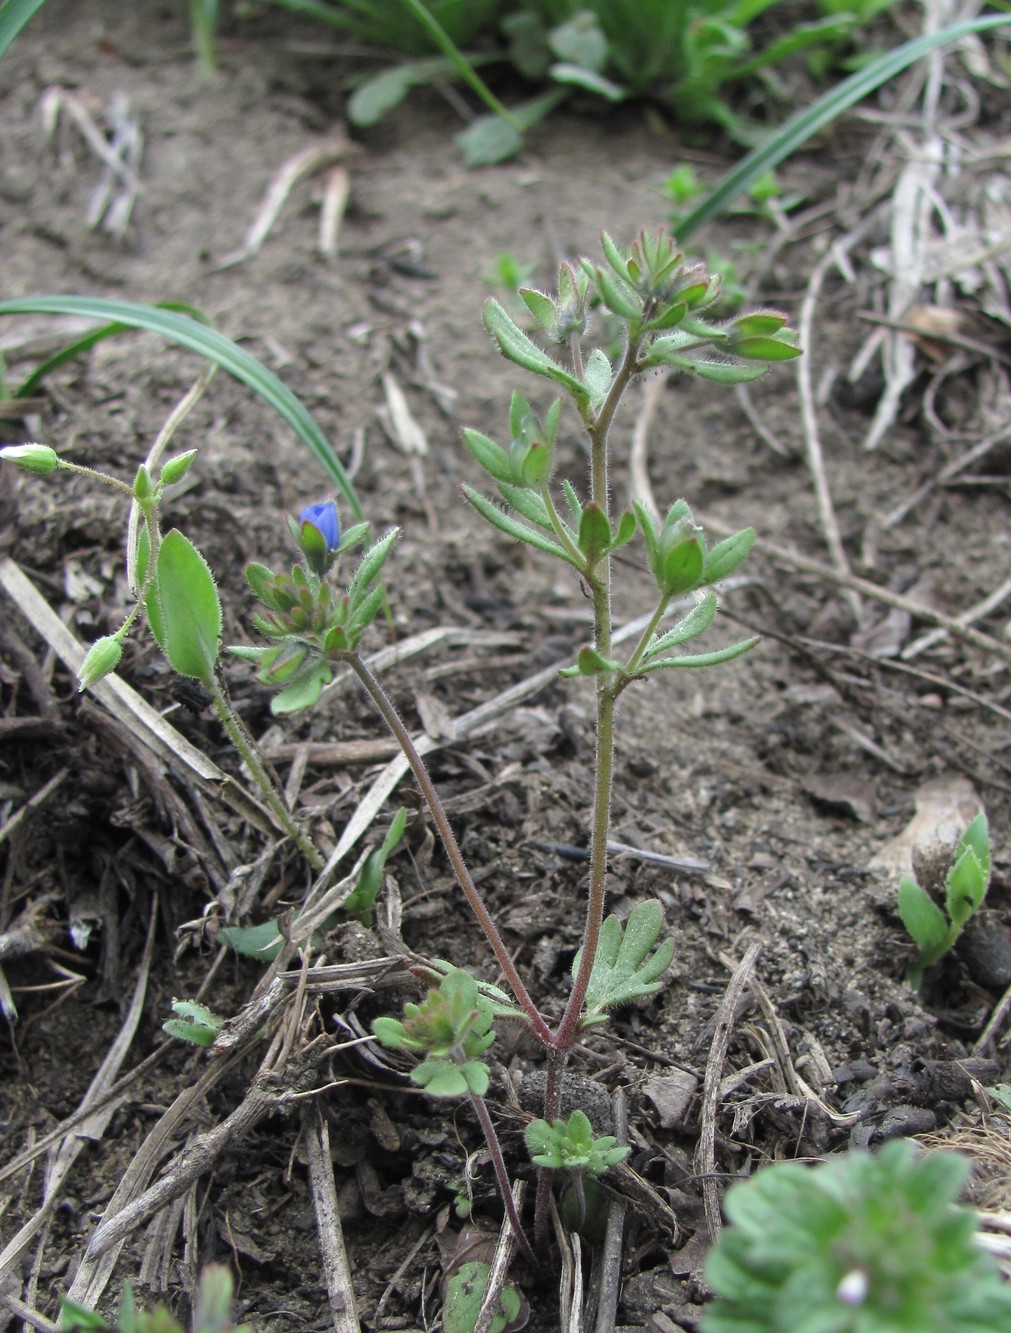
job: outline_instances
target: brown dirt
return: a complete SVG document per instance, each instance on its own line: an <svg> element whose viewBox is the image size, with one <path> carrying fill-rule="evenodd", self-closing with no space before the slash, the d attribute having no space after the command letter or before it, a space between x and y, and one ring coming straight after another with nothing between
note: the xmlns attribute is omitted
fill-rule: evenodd
<svg viewBox="0 0 1011 1333"><path fill-rule="evenodd" d="M363 437L355 482L375 529L403 527L389 572L398 635L444 625L507 634L502 647L440 648L387 672L389 688L415 729L464 711L577 648L588 630L581 590L483 526L457 494L476 471L458 440L462 423L499 435L515 376L483 336L479 312L497 254L511 249L547 285L559 255L594 254L602 228L623 239L665 218L656 187L683 153L674 135L635 111L551 119L516 163L467 173L451 140L458 121L435 94L420 94L349 156L351 196L336 263L318 256L313 185L300 184L258 256L225 269L279 165L341 122L337 66L286 24L237 29L223 40L217 80L200 81L178 5L50 2L7 57L0 106L0 225L5 297L56 291L192 302L285 378L347 461ZM910 949L870 860L908 821L925 779L968 777L989 812L997 850L987 941L1003 938L1007 905L1008 659L945 638L902 671L880 642L899 648L922 630L867 598L860 631L839 588L768 553L779 546L828 563L803 450L795 377L777 368L750 395L781 452L759 438L732 393L682 381L666 386L651 433L650 481L661 503L682 495L719 524L754 524L766 544L723 597L729 619L764 635L759 649L719 672L665 678L622 699L613 837L709 866L694 874L619 855L610 873L612 911L658 896L677 944L669 984L656 1000L624 1013L576 1055L573 1071L629 1096L634 1168L679 1215L676 1238L641 1211L629 1215L620 1324L633 1328L696 1327L706 1235L697 1169L698 1090L682 1114L664 1101L678 1069L701 1080L728 971L757 940L757 970L798 1071L837 1117L787 1087L775 1063L757 1068L724 1098L718 1124L717 1168L727 1179L779 1156L820 1153L966 1120L969 1088L929 1079L930 1063L968 1056L1009 977L957 956L932 977L923 1008L901 979ZM214 931L228 920L229 875L265 850L262 836L136 755L6 599L0 623L0 824L10 820L58 773L63 783L3 841L3 929L35 904L39 946L4 963L20 1018L0 1031L0 1121L11 1158L74 1112L122 1022L156 903L155 954L143 1015L123 1072L155 1050L173 996L195 995L215 958ZM1008 568L1008 444L975 469L976 485L934 486L891 527L882 518L981 438L1008 376L997 355L968 360L937 400L949 433L942 438L920 409L930 361L877 451L861 449L873 398L835 391L819 405L829 481L846 550L861 575L954 616L990 592ZM432 764L469 860L537 996L555 1014L580 931L583 866L558 848L586 844L592 735L589 687L555 681L495 730L438 752ZM358 1079L323 1093L359 1312L366 1329L433 1328L440 1307L437 1229L458 1225L449 1210L479 1136L467 1113L424 1102L352 1052L331 1059L316 1080ZM199 1265L219 1257L234 1267L243 1315L262 1331L329 1326L297 1101L264 1122L198 1181L181 1209L129 1236L104 1303L128 1278L182 1306ZM200 447L197 480L171 507L220 577L230 642L249 640L245 561L285 559L284 514L327 493L323 473L258 399L220 373L173 447ZM126 605L120 506L74 478L35 479L3 469L1 543L83 641L117 625ZM198 366L149 336L124 336L51 377L45 410L26 424L2 423L5 440L44 439L72 458L129 479ZM207 1069L208 1056L177 1047L131 1085L99 1142L85 1144L44 1234L12 1269L15 1287L52 1317L115 1186L164 1108ZM753 298L797 312L829 227L845 222L845 187L860 175L871 132L852 127L784 172L784 186L840 209L769 256L771 225L739 219L711 230L706 245L751 263ZM145 130L141 193L123 242L85 224L99 165L68 120L48 143L37 112L44 88L75 92L99 119L115 94L126 93ZM492 972L420 811L390 877L403 902L403 940L417 952ZM353 688L334 688L311 715L276 728L265 692L239 663L226 669L247 724L269 743L379 738L382 729ZM867 334L855 314L875 297L864 245L857 288L830 275L810 353L816 373L844 370ZM216 722L179 709L153 645L136 635L121 673L220 765L235 768ZM321 840L334 842L371 780L369 767L308 765L300 790ZM431 444L412 464L379 425L383 371L394 373ZM230 1067L167 1147L227 1116L244 1097L263 1050ZM751 1000L737 1016L727 1074L773 1054L773 1020ZM293 857L277 854L244 921L298 902L304 879ZM0 1183L5 1243L41 1203L43 1174L41 1163ZM264 968L226 953L208 994L214 1008L234 1014L248 998ZM523 1170L504 1085L537 1067L534 1051L505 1050L494 1090L512 1163ZM555 1278L516 1269L538 1329L557 1327ZM344 929L325 942L329 962L383 950L377 939ZM489 1169L476 1166L473 1216L493 1228L500 1216ZM615 494L627 494L626 454L639 395L618 430ZM643 612L645 589L622 569L618 620ZM308 1024L332 1034L337 1000L322 997ZM1004 1050L979 1071L986 1083L1010 1077ZM12 384L34 361L25 347L7 353ZM1006 608L977 624L1006 644ZM0 333L23 341L30 321L5 320ZM722 145L697 152L714 178ZM365 996L358 1006L364 1024L382 1007Z"/></svg>

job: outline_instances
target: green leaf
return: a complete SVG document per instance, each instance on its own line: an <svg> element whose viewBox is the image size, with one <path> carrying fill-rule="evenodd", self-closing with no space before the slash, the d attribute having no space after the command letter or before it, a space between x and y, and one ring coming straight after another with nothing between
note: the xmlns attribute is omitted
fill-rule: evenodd
<svg viewBox="0 0 1011 1333"><path fill-rule="evenodd" d="M768 371L768 365L764 363L742 364L699 359L691 362L690 367L681 367L690 370L704 380L726 385L734 385L753 381L763 376Z"/></svg>
<svg viewBox="0 0 1011 1333"><path fill-rule="evenodd" d="M0 57L1 59L18 34L45 2L45 0L5 0L0 7ZM91 1327L103 1327L100 1323Z"/></svg>
<svg viewBox="0 0 1011 1333"><path fill-rule="evenodd" d="M606 514L598 503L591 501L584 506L579 526L578 543L580 549L586 557L588 567L592 568L609 549L612 541L612 530Z"/></svg>
<svg viewBox="0 0 1011 1333"><path fill-rule="evenodd" d="M547 333L552 334L557 324L557 314L554 303L551 298L538 290L520 286L518 294L530 312L541 326Z"/></svg>
<svg viewBox="0 0 1011 1333"><path fill-rule="evenodd" d="M678 541L668 550L663 549L664 543L662 539L655 573L660 590L667 596L674 597L690 592L697 587L702 577L705 553L701 541L694 537Z"/></svg>
<svg viewBox="0 0 1011 1333"><path fill-rule="evenodd" d="M648 660L659 653L664 652L703 633L710 625L716 614L718 606L716 595L709 592L700 601L668 630L652 640L645 650L644 659Z"/></svg>
<svg viewBox="0 0 1011 1333"><path fill-rule="evenodd" d="M501 483L499 488L503 498L525 518L530 522L550 532L553 531L551 520L546 504L541 495L527 487Z"/></svg>
<svg viewBox="0 0 1011 1333"><path fill-rule="evenodd" d="M923 56L972 34L982 32L1011 22L1006 15L989 15L943 28L907 42L868 64L791 118L739 163L676 228L677 239L683 242L725 211L728 205L766 172L787 158L809 139L840 116L846 110Z"/></svg>
<svg viewBox="0 0 1011 1333"><path fill-rule="evenodd" d="M475 1260L464 1264L448 1281L442 1317L443 1333L473 1333L489 1282L491 1270L489 1263ZM520 1295L513 1285L505 1285L502 1291L497 1312L493 1316L488 1333L504 1333L509 1326L515 1327L522 1305Z"/></svg>
<svg viewBox="0 0 1011 1333"><path fill-rule="evenodd" d="M284 943L275 919L252 926L244 926L224 927L219 930L217 937L221 942L241 955L255 958L271 963L276 957Z"/></svg>
<svg viewBox="0 0 1011 1333"><path fill-rule="evenodd" d="M919 884L905 876L900 882L898 894L898 910L904 926L912 939L923 952L932 952L943 947L947 937L948 923L942 911Z"/></svg>
<svg viewBox="0 0 1011 1333"><path fill-rule="evenodd" d="M370 853L362 866L357 883L341 909L348 917L362 919L370 916L370 912L381 888L383 874L388 857L400 842L406 825L407 811L402 806L396 813L381 847ZM369 924L368 920L363 920L361 924Z"/></svg>
<svg viewBox="0 0 1011 1333"><path fill-rule="evenodd" d="M636 523L635 518L631 511L625 510L620 516L617 527L610 549L613 552L628 543L634 535L636 530Z"/></svg>
<svg viewBox="0 0 1011 1333"><path fill-rule="evenodd" d="M562 669L558 674L567 678L578 676L591 677L613 673L621 669L621 663L613 659L605 658L594 647L587 645L579 650L575 666Z"/></svg>
<svg viewBox="0 0 1011 1333"><path fill-rule="evenodd" d="M591 408L596 412L604 401L611 386L613 375L611 364L605 353L600 348L594 348L587 359L584 368L584 381L588 394Z"/></svg>
<svg viewBox="0 0 1011 1333"><path fill-rule="evenodd" d="M213 576L200 553L178 529L173 529L163 538L159 548L155 576L147 598L148 619L159 646L174 670L210 687L219 651L222 622L221 606Z"/></svg>
<svg viewBox="0 0 1011 1333"><path fill-rule="evenodd" d="M347 588L347 594L352 611L357 610L374 583L379 577L386 559L399 534L399 528L393 528L370 547L363 556Z"/></svg>
<svg viewBox="0 0 1011 1333"><path fill-rule="evenodd" d="M271 713L276 716L286 716L313 706L318 700L325 685L329 684L333 678L332 669L326 661L312 661L296 674L282 691L271 700Z"/></svg>
<svg viewBox="0 0 1011 1333"><path fill-rule="evenodd" d="M550 76L558 83L581 88L598 96L613 104L624 101L630 94L627 89L607 78L584 67L567 62L557 62L550 67Z"/></svg>
<svg viewBox="0 0 1011 1333"><path fill-rule="evenodd" d="M704 562L702 577L702 582L707 585L718 582L734 571L744 560L752 548L756 535L753 528L745 528L718 543L707 552Z"/></svg>
<svg viewBox="0 0 1011 1333"><path fill-rule="evenodd" d="M68 1333L72 1330L84 1333L88 1330L96 1330L100 1333L109 1333L108 1326L99 1314L64 1297L60 1310L60 1329ZM0 21L2 21L4 11L0 8ZM0 55L4 49L0 45Z"/></svg>
<svg viewBox="0 0 1011 1333"><path fill-rule="evenodd" d="M480 116L468 128L455 136L455 142L463 153L465 165L470 168L495 165L508 160L517 155L523 147L523 132L495 116Z"/></svg>
<svg viewBox="0 0 1011 1333"><path fill-rule="evenodd" d="M363 127L375 125L390 111L400 104L413 88L431 83L452 73L452 66L442 57L406 62L389 67L372 76L359 85L347 100L345 108L348 119L352 124Z"/></svg>
<svg viewBox="0 0 1011 1333"><path fill-rule="evenodd" d="M775 362L793 359L801 355L801 349L795 344L776 337L752 336L732 341L734 354L750 360L756 360L764 362Z"/></svg>
<svg viewBox="0 0 1011 1333"><path fill-rule="evenodd" d="M623 930L619 917L612 915L602 925L599 945L586 994L585 1007L591 1022L605 1010L655 993L661 986L660 979L669 966L673 956L673 940L665 940L653 951L663 927L663 913L660 904L654 900L645 900L634 909ZM581 950L573 961L572 972L574 978L579 970Z"/></svg>
<svg viewBox="0 0 1011 1333"><path fill-rule="evenodd" d="M959 840L959 847L970 846L975 852L984 875L989 882L991 866L988 823L986 814L982 812L971 821Z"/></svg>
<svg viewBox="0 0 1011 1333"><path fill-rule="evenodd" d="M561 367L522 332L498 301L491 297L484 305L484 324L504 356L534 374L551 380L567 389L582 412L588 402L587 391L575 377Z"/></svg>
<svg viewBox="0 0 1011 1333"><path fill-rule="evenodd" d="M171 309L102 298L57 295L29 297L0 302L0 315L41 314L80 316L153 332L196 353L221 367L264 399L293 429L344 496L355 517L364 519L360 502L352 484L329 442L300 400L270 371L247 352L212 328L192 317Z"/></svg>
<svg viewBox="0 0 1011 1333"><path fill-rule="evenodd" d="M205 1006L196 1002L173 1000L172 1010L178 1016L163 1023L163 1030L167 1035L194 1045L210 1048L224 1025L225 1020Z"/></svg>
<svg viewBox="0 0 1011 1333"><path fill-rule="evenodd" d="M621 280L630 286L634 285L628 265L628 260L609 234L605 231L601 235L601 246L608 263Z"/></svg>
<svg viewBox="0 0 1011 1333"><path fill-rule="evenodd" d="M975 851L971 846L965 846L947 875L946 882L946 909L953 925L960 929L980 907L987 891L988 883Z"/></svg>
<svg viewBox="0 0 1011 1333"><path fill-rule="evenodd" d="M655 660L651 657L648 663L642 669L641 674L663 669L694 669L711 667L729 662L742 655L753 647L758 641L758 636L751 636L725 648L705 653L693 654Z"/></svg>
<svg viewBox="0 0 1011 1333"><path fill-rule="evenodd" d="M502 511L498 506L468 485L464 485L462 489L465 497L480 514L490 523L508 535L548 554L556 556L577 567L576 563L562 547L537 531Z"/></svg>
<svg viewBox="0 0 1011 1333"><path fill-rule="evenodd" d="M585 270L596 286L604 305L611 311L623 319L633 321L642 320L642 301L631 287L627 287L613 276L605 269L594 266L587 260L582 262Z"/></svg>

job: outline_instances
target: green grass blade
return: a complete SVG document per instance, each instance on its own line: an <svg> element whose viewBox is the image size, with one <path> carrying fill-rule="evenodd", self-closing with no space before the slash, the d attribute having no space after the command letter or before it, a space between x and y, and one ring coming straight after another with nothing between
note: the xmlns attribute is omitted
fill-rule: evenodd
<svg viewBox="0 0 1011 1333"><path fill-rule="evenodd" d="M723 212L727 205L765 172L773 168L846 110L920 58L963 37L1011 23L1011 16L990 14L971 20L951 25L941 31L921 36L905 43L841 82L812 105L791 118L765 142L748 154L701 203L675 228L679 242L683 242Z"/></svg>
<svg viewBox="0 0 1011 1333"><path fill-rule="evenodd" d="M3 56L21 30L42 6L46 0L4 0L0 5L0 59Z"/></svg>
<svg viewBox="0 0 1011 1333"><path fill-rule="evenodd" d="M55 370L85 354L100 342L126 331L127 325L120 323L111 323L91 331L58 351L41 363L29 377L18 387L13 396L19 398L35 397L45 381ZM181 302L158 302L155 308L173 310L188 315L202 323L209 324L207 318L196 308Z"/></svg>
<svg viewBox="0 0 1011 1333"><path fill-rule="evenodd" d="M514 129L522 133L523 127L504 104L493 94L464 55L437 21L419 0L401 0L404 5L424 27L462 78L488 108Z"/></svg>
<svg viewBox="0 0 1011 1333"><path fill-rule="evenodd" d="M155 333L215 363L264 399L293 429L343 495L355 517L364 519L362 507L352 484L328 440L297 396L262 364L225 336L188 315L164 308L101 298L57 295L28 297L0 303L0 315L46 314L79 316Z"/></svg>

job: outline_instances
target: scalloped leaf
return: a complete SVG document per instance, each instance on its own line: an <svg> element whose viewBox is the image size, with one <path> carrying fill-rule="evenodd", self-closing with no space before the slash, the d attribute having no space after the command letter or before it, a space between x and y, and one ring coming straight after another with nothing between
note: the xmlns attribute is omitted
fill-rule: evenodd
<svg viewBox="0 0 1011 1333"><path fill-rule="evenodd" d="M586 995L584 1024L593 1022L608 1009L655 993L662 987L660 979L672 961L674 948L672 939L665 940L654 949L664 925L662 908L656 900L648 900L637 905L623 928L618 916L609 916L602 925L599 944ZM581 950L573 961L573 978L578 973Z"/></svg>

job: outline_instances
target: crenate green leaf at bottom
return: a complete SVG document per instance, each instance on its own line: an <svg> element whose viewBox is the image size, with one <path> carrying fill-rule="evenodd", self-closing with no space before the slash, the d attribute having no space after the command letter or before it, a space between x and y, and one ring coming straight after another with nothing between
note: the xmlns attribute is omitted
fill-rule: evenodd
<svg viewBox="0 0 1011 1333"><path fill-rule="evenodd" d="M673 958L673 940L665 940L651 952L663 928L663 913L659 903L648 899L634 909L624 927L617 916L609 916L602 925L597 953L587 989L585 1004L587 1015L584 1024L599 1021L597 1016L612 1007L654 994L661 988L660 980ZM573 961L573 977L577 974L581 957L581 950Z"/></svg>

